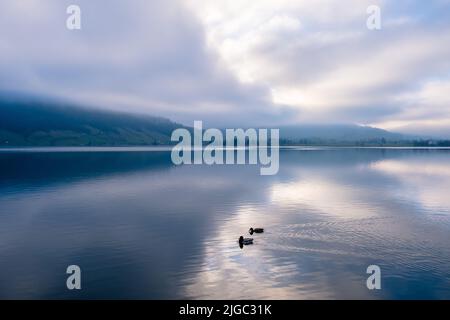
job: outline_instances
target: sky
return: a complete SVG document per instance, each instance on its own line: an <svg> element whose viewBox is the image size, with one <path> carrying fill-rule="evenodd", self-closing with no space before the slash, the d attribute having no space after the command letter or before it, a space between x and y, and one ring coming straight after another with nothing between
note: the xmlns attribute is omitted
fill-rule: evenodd
<svg viewBox="0 0 450 320"><path fill-rule="evenodd" d="M307 0L244 0L236 1L214 0L1 0L0 5L0 91L26 95L31 94L60 98L85 105L162 116L189 125L195 120L202 120L210 127L271 126L308 123L351 123L374 126L398 132L450 137L450 0ZM81 8L81 30L70 30L66 28L67 7L74 4ZM367 8L372 5L379 6L381 15L381 30L369 30L366 24L368 17Z"/></svg>

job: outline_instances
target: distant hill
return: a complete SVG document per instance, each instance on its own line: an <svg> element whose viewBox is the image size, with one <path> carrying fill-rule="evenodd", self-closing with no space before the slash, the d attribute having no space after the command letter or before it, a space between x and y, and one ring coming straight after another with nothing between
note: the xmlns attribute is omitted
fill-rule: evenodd
<svg viewBox="0 0 450 320"><path fill-rule="evenodd" d="M136 115L81 107L54 102L47 102L37 99L22 99L0 98L0 146L116 146L139 145L159 145L170 144L170 137L173 130L183 126L167 119L142 115Z"/></svg>
<svg viewBox="0 0 450 320"><path fill-rule="evenodd" d="M172 145L170 138L173 130L182 127L192 130L191 126L187 127L164 118L117 112L77 106L51 100L46 100L38 98L11 98L0 94L0 147L17 146L131 146L154 145ZM438 141L427 138L412 137L372 127L353 125L310 125L284 126L280 128L280 145L319 145L342 146L450 146L450 141Z"/></svg>
<svg viewBox="0 0 450 320"><path fill-rule="evenodd" d="M395 144L403 143L417 139L414 137L391 132L382 129L366 126L362 126L350 124L322 124L310 125L286 126L280 128L280 144L289 144L320 145L372 145Z"/></svg>

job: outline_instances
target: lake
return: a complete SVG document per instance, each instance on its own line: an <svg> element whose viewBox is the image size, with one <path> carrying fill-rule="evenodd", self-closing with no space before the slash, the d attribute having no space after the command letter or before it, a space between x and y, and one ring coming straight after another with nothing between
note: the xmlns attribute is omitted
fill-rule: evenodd
<svg viewBox="0 0 450 320"><path fill-rule="evenodd" d="M172 165L169 148L45 148L33 149L0 150L0 298L75 299L126 298L149 299L400 299L450 299L450 150L421 149L287 148L280 149L280 170L276 176L261 176L257 165ZM81 268L82 290L66 289L66 267L76 264ZM381 270L381 290L369 290L366 285L368 265L378 265ZM239 235L249 236L248 227L265 227L265 233L253 234L254 244L240 248L237 242Z"/></svg>

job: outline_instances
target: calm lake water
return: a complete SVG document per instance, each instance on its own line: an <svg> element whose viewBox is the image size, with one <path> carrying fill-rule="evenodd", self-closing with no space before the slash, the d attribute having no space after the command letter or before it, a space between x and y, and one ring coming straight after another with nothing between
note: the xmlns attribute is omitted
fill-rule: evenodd
<svg viewBox="0 0 450 320"><path fill-rule="evenodd" d="M0 151L0 298L132 298L153 299L202 298L220 299L316 299L320 298L397 299L411 298L450 299L450 150L292 148L280 151L280 172L274 176L260 176L258 166L240 166L172 165L169 151L162 149L135 149L94 149L57 150L52 149ZM82 272L82 290L66 290L66 267L73 264L80 265ZM382 290L368 290L366 268L373 264L380 266L382 274ZM254 244L240 249L237 240L240 235L248 236L250 226L266 228L264 234L253 234Z"/></svg>

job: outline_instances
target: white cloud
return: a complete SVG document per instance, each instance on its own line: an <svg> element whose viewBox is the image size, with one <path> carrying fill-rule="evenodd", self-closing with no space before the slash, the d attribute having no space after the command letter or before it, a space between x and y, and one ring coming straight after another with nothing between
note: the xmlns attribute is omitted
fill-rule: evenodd
<svg viewBox="0 0 450 320"><path fill-rule="evenodd" d="M247 1L233 2L192 0L190 5L204 23L210 46L216 49L238 77L245 82L266 84L270 89L273 103L277 105L286 105L298 111L296 121L326 121L330 120L364 123L382 123L381 119L405 113L400 98L428 78L450 76L450 67L447 58L450 54L450 29L447 23L432 25L438 21L446 21L444 16L432 23L425 18L421 21L417 16L423 15L420 10L419 3L412 2L410 7L396 6L384 1L374 1L382 10L382 30L374 32L366 29L366 9L373 1L314 1ZM442 3L429 3L429 9L438 6L433 13L437 16ZM427 104L428 109L437 108L431 104Z"/></svg>
<svg viewBox="0 0 450 320"><path fill-rule="evenodd" d="M450 79L450 13L448 1L437 0L424 3L420 1L397 2L364 0L324 0L316 1L292 0L228 1L222 0L152 1L134 0L125 2L116 0L107 2L81 0L77 3L82 9L82 31L70 32L65 28L66 8L72 1L28 0L19 1L7 0L0 3L0 90L15 90L58 96L91 104L156 114L188 123L200 118L210 125L227 125L274 124L308 121L331 121L376 124L386 128L409 128L422 122L421 131L442 133L450 119L444 94L447 87L440 85ZM366 29L367 7L373 4L381 6L382 29L377 32Z"/></svg>
<svg viewBox="0 0 450 320"><path fill-rule="evenodd" d="M25 0L20 2L8 0L0 3L0 67L2 71L0 78L0 91L19 91L61 97L87 104L117 109L142 112L169 117L176 120L192 124L193 119L201 119L210 123L223 124L246 114L244 122L252 119L261 123L266 116L277 117L277 112L272 109L267 89L258 85L242 85L221 61L215 52L207 48L203 27L180 1L109 1L107 7L100 1L81 0L76 3L81 7L82 29L78 31L66 30L66 8L72 1L43 1Z"/></svg>
<svg viewBox="0 0 450 320"><path fill-rule="evenodd" d="M398 103L404 106L402 111L396 115L388 117L373 125L387 128L387 129L416 134L425 132L439 137L450 138L450 80L431 80L426 82L417 89L406 93L398 97Z"/></svg>

